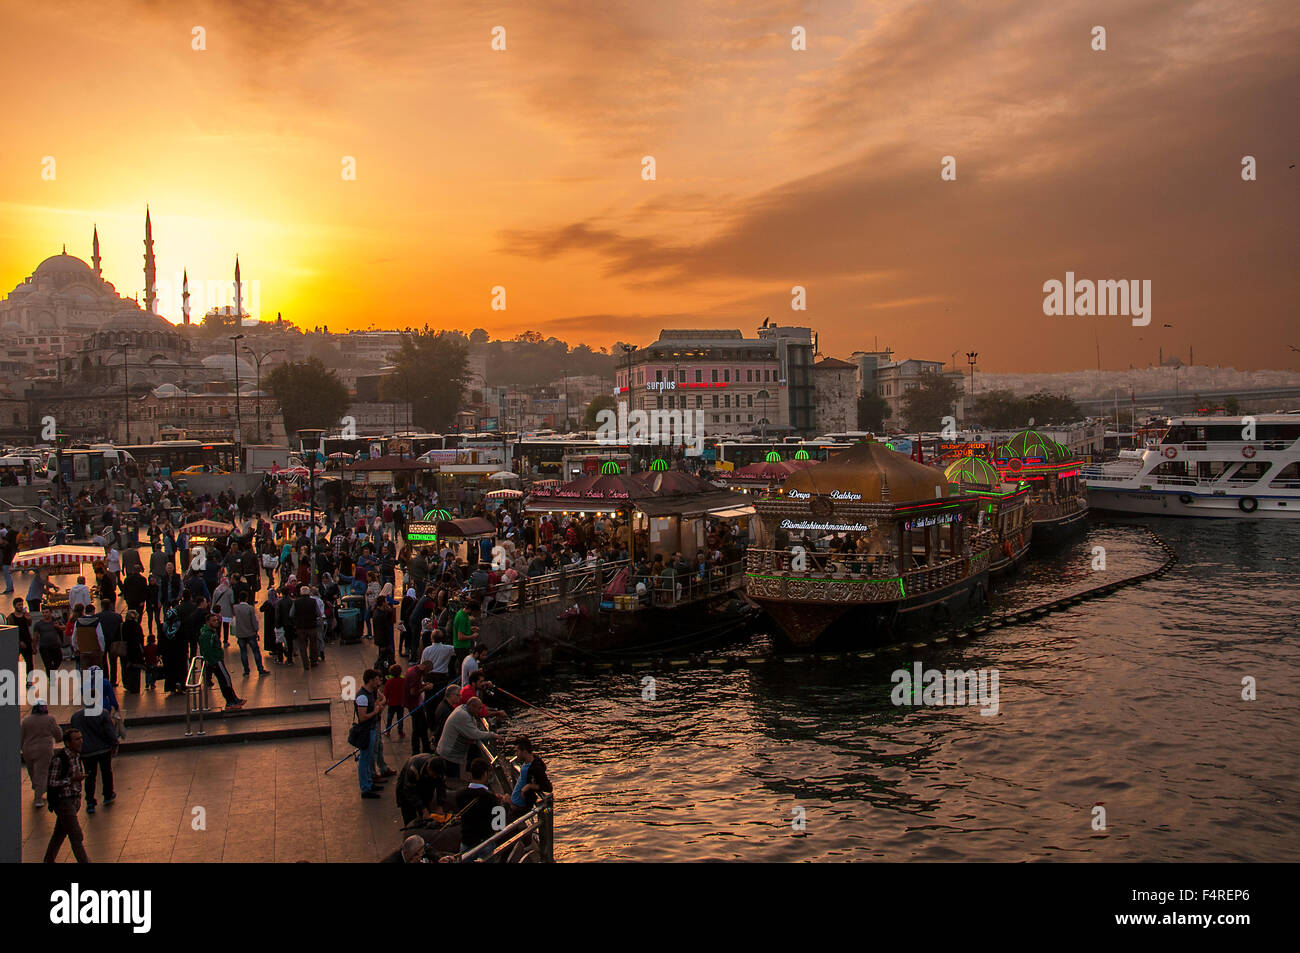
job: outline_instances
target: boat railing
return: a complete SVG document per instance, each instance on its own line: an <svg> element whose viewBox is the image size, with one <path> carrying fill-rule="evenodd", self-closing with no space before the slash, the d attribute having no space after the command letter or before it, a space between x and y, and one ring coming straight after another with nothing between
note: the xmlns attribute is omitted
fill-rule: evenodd
<svg viewBox="0 0 1300 953"><path fill-rule="evenodd" d="M791 573L822 577L871 578L892 577L897 575L897 563L893 554L849 554L808 550L800 556L788 550L763 550L751 548L747 554L746 573ZM796 558L801 559L802 569L794 569Z"/></svg>
<svg viewBox="0 0 1300 953"><path fill-rule="evenodd" d="M499 582L493 595L496 602L493 611L506 611L532 604L568 599L587 593L600 593L617 572L630 562L625 559L593 563L584 563L566 568L563 572L555 572L531 577L522 575L512 584L504 585ZM470 587L463 591L473 602L481 601L488 593L485 587Z"/></svg>
<svg viewBox="0 0 1300 953"><path fill-rule="evenodd" d="M1159 448L1172 447L1185 452L1198 452L1227 453L1233 458L1240 456L1242 447L1249 445L1261 451L1285 451L1295 446L1296 440L1244 440L1238 441L1190 441L1179 444L1161 444Z"/></svg>
<svg viewBox="0 0 1300 953"><path fill-rule="evenodd" d="M744 560L736 560L727 564L707 565L706 572L653 576L647 577L651 587L650 598L655 606L672 606L704 600L743 588L745 578L746 564Z"/></svg>
<svg viewBox="0 0 1300 953"><path fill-rule="evenodd" d="M500 828L484 841L459 855L460 862L500 862L509 863L552 862L554 858L554 833L553 828L554 800L551 794L541 793L533 807ZM518 768L486 741L477 741L477 745L481 754L488 764L490 786L500 793L511 794L519 776ZM479 727L487 729L487 721L479 720Z"/></svg>

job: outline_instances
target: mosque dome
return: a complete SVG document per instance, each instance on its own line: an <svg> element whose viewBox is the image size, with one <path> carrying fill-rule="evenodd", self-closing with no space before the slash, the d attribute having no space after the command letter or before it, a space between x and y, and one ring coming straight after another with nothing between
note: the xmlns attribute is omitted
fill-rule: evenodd
<svg viewBox="0 0 1300 953"><path fill-rule="evenodd" d="M46 259L39 264L33 273L33 278L60 276L73 276L81 278L91 279L95 277L90 265L78 258L63 253Z"/></svg>

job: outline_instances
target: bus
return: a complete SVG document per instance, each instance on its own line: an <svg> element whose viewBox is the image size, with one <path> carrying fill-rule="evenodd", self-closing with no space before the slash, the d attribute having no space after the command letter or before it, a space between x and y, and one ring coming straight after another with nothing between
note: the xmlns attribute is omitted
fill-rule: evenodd
<svg viewBox="0 0 1300 953"><path fill-rule="evenodd" d="M133 458L133 462L146 472L152 467L158 474L166 478L190 468L202 468L204 472L239 472L240 462L234 442L210 442L187 440L160 441L155 443L117 448Z"/></svg>
<svg viewBox="0 0 1300 953"><path fill-rule="evenodd" d="M560 435L530 437L526 436L517 443L515 451L525 472L549 478L569 478L563 471L565 457L590 456L603 460L629 454L628 444L613 445L597 441L592 433L575 433L566 436Z"/></svg>
<svg viewBox="0 0 1300 953"><path fill-rule="evenodd" d="M109 445L99 445L92 447L75 447L59 451L49 450L42 464L46 480L53 481L60 471L65 482L99 481L120 474L134 479L139 473L137 462L128 448L116 448Z"/></svg>
<svg viewBox="0 0 1300 953"><path fill-rule="evenodd" d="M27 455L13 455L9 456L0 456L0 486L8 486L31 485L37 482L48 482L49 476L40 458Z"/></svg>

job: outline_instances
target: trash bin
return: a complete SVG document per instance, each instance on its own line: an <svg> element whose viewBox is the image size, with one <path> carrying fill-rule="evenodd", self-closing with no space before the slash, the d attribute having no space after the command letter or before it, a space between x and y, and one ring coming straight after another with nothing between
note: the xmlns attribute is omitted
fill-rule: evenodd
<svg viewBox="0 0 1300 953"><path fill-rule="evenodd" d="M363 636L362 615L362 607L364 603L364 597L357 597L349 596L342 598L338 612L337 628L339 641L343 644L354 644L360 642Z"/></svg>

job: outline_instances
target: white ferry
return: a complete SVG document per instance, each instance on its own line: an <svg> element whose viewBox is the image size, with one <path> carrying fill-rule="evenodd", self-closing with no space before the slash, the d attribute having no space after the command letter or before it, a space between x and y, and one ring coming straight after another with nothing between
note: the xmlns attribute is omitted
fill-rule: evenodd
<svg viewBox="0 0 1300 953"><path fill-rule="evenodd" d="M1120 460L1081 470L1093 509L1155 515L1250 519L1300 518L1300 416L1277 414L1252 417L1175 417L1155 443L1142 450L1122 451Z"/></svg>

